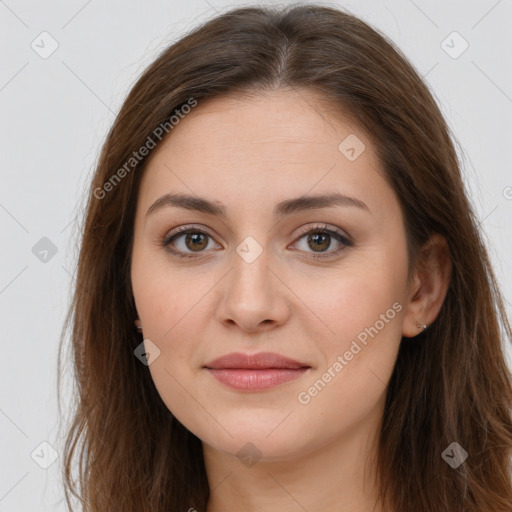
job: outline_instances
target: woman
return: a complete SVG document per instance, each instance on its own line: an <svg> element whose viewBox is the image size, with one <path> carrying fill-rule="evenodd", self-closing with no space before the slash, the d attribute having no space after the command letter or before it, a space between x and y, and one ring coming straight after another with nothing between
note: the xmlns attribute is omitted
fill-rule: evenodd
<svg viewBox="0 0 512 512"><path fill-rule="evenodd" d="M76 289L69 319L78 392L77 405L66 442L65 491L79 496L86 511L285 511L306 510L398 512L511 511L512 505L510 470L512 388L501 341L511 334L497 285L465 191L449 131L432 96L416 72L392 44L362 21L335 9L308 5L276 10L241 8L216 17L171 46L144 72L128 96L106 140L92 184L78 266ZM80 454L79 489L72 478L72 462Z"/></svg>

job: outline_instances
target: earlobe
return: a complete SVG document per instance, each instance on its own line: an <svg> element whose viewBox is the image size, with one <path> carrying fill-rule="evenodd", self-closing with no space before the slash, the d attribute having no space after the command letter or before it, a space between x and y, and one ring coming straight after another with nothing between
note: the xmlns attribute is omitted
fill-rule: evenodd
<svg viewBox="0 0 512 512"><path fill-rule="evenodd" d="M405 312L402 328L402 337L415 337L433 323L440 311L448 290L451 274L451 260L448 245L444 237L437 233L432 236L419 253L414 277L411 281L410 292L410 300Z"/></svg>

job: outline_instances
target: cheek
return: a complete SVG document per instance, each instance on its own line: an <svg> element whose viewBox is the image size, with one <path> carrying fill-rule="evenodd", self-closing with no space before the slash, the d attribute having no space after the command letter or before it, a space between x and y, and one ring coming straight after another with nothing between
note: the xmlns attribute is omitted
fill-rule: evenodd
<svg viewBox="0 0 512 512"><path fill-rule="evenodd" d="M206 337L206 320L211 313L211 305L208 307L208 291L212 286L207 280L199 278L194 280L192 287L190 279L168 272L159 274L155 272L152 276L148 275L138 289L134 285L134 293L137 298L137 308L143 327L144 338L152 341L160 351L159 356L149 367L152 380L163 402L178 420L188 425L192 421L209 424L204 409L199 406L200 390L196 390L194 383L200 361L197 355L197 347Z"/></svg>
<svg viewBox="0 0 512 512"><path fill-rule="evenodd" d="M322 354L322 366L319 370L320 378L324 372L329 372L324 379L329 382L324 388L322 382L317 386L323 397L314 398L317 391L313 388L311 398L320 408L327 405L330 400L343 404L344 410L358 411L372 405L380 396L393 370L401 338L401 330L407 274L407 264L405 248L398 250L396 244L394 252L390 246L378 251L369 251L362 257L340 270L338 275L317 283L307 297L305 287L300 292L321 322L315 320L316 332L312 329L313 321L303 323L309 338L315 339L316 347ZM314 385L315 379L309 384Z"/></svg>
<svg viewBox="0 0 512 512"><path fill-rule="evenodd" d="M315 278L297 280L294 284L294 290L307 306L313 316L305 309L303 317L304 327L317 328L315 337L319 344L324 343L342 348L359 334L376 323L390 309L385 321L392 317L393 322L386 322L386 331L391 323L399 324L396 318L397 310L392 308L393 303L403 301L406 278L405 264L397 254L393 257L380 253L366 258L361 258L335 272L322 277L317 274Z"/></svg>
<svg viewBox="0 0 512 512"><path fill-rule="evenodd" d="M178 325L184 320L200 314L203 308L202 300L215 283L213 277L209 271L200 274L187 271L186 268L173 266L160 256L156 258L140 260L133 266L132 277L132 285L138 313L144 329L144 335L150 337L161 340L166 343L172 338L172 334Z"/></svg>
<svg viewBox="0 0 512 512"><path fill-rule="evenodd" d="M302 427L306 430L320 430L324 439L334 438L342 431L347 431L370 415L378 415L383 403L387 383L393 371L401 338L401 322L403 307L398 287L394 281L381 274L377 285L371 276L363 273L359 279L344 280L317 299L316 306L318 315L334 334L324 329L325 336L316 336L316 346L323 357L322 364L311 378L305 382L296 398L302 414ZM317 421L322 418L322 427Z"/></svg>
<svg viewBox="0 0 512 512"><path fill-rule="evenodd" d="M401 337L401 322L403 306L400 302L400 297L394 292L392 287L365 286L361 281L345 282L345 286L333 288L324 301L323 307L319 305L319 315L332 332L316 339L317 348L323 355L323 366L319 371L337 375L329 386L338 390L343 395L349 387L352 395L357 400L367 396L364 390L369 381L375 381L376 377L386 383L392 371ZM335 365L336 361L342 365Z"/></svg>
<svg viewBox="0 0 512 512"><path fill-rule="evenodd" d="M141 268L146 269L151 268L151 273L144 270L134 279L133 288L138 312L143 328L144 338L152 341L160 351L160 355L149 367L156 386L168 407L173 409L182 402L186 405L186 394L181 393L180 383L187 386L194 374L204 362L200 357L198 349L202 342L207 342L208 329L214 310L212 303L214 285L217 280L212 272L192 273L183 268L172 268L168 265L154 264L148 263Z"/></svg>

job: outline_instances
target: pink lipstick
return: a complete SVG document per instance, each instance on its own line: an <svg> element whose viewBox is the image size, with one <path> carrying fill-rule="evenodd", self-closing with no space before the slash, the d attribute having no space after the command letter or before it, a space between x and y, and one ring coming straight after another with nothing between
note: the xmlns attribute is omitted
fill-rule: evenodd
<svg viewBox="0 0 512 512"><path fill-rule="evenodd" d="M265 352L251 355L240 353L231 353L211 361L204 366L218 381L231 388L244 391L258 391L268 389L293 380L299 378L311 367L308 365L280 355L275 353Z"/></svg>

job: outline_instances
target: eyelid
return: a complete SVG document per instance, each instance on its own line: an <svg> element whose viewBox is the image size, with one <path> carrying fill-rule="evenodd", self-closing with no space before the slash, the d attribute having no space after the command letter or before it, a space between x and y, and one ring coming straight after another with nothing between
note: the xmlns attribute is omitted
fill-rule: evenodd
<svg viewBox="0 0 512 512"><path fill-rule="evenodd" d="M173 237L182 233L186 234L186 233L190 231L197 232L201 232L209 236L210 238L215 239L215 237L211 234L207 228L201 225L193 224L188 225L181 225L174 228L169 231L162 237L162 241L170 240Z"/></svg>
<svg viewBox="0 0 512 512"><path fill-rule="evenodd" d="M299 238L306 234L310 233L316 231L314 230L321 231L332 232L347 240L347 241L351 241L350 236L342 230L334 225L323 223L313 223L313 225L302 226L298 231L294 233L295 238Z"/></svg>

